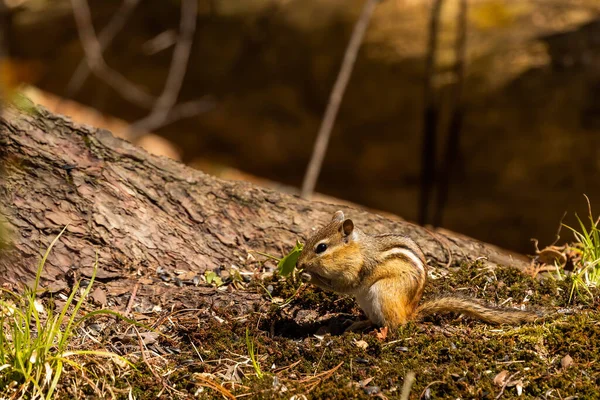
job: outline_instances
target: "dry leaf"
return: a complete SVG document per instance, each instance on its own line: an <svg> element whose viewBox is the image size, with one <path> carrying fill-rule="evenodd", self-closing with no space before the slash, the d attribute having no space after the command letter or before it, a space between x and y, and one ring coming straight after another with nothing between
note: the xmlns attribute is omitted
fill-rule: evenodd
<svg viewBox="0 0 600 400"><path fill-rule="evenodd" d="M562 369L566 369L572 365L573 364L573 360L571 356L567 354L567 355L562 358L561 361L561 365Z"/></svg>
<svg viewBox="0 0 600 400"><path fill-rule="evenodd" d="M354 339L354 344L359 348L364 350L367 349L368 345L368 343L366 341L362 340L358 340Z"/></svg>
<svg viewBox="0 0 600 400"><path fill-rule="evenodd" d="M97 268L96 271L95 278L103 280L106 279L113 279L122 278L123 274L119 272L114 272L105 270L101 268ZM84 267L79 269L82 275L88 278L91 278L94 272L94 267ZM130 286L127 290L131 290Z"/></svg>
<svg viewBox="0 0 600 400"><path fill-rule="evenodd" d="M522 380L519 380L516 386L517 394L519 396L521 396L523 391L523 384Z"/></svg>
<svg viewBox="0 0 600 400"><path fill-rule="evenodd" d="M369 377L361 381L359 381L359 386L362 387L366 387L373 379L373 377Z"/></svg>
<svg viewBox="0 0 600 400"><path fill-rule="evenodd" d="M506 383L506 387L514 387L520 385L522 385L522 380L518 379L520 380L512 380Z"/></svg>
<svg viewBox="0 0 600 400"><path fill-rule="evenodd" d="M43 314L45 313L45 309L41 302L37 299L35 299L34 302L34 306L36 310L39 314Z"/></svg>
<svg viewBox="0 0 600 400"><path fill-rule="evenodd" d="M192 271L175 271L177 272L175 273L180 272L182 273L178 273L180 279L184 281L190 281L196 276L196 272Z"/></svg>
<svg viewBox="0 0 600 400"><path fill-rule="evenodd" d="M494 377L493 383L496 385L501 387L505 385L505 382L508 377L509 372L507 370L503 370Z"/></svg>
<svg viewBox="0 0 600 400"><path fill-rule="evenodd" d="M105 293L100 287L96 287L92 292L90 295L94 302L104 307L107 303L107 298Z"/></svg>
<svg viewBox="0 0 600 400"><path fill-rule="evenodd" d="M378 340L379 339L381 341L385 340L387 337L388 331L388 327L386 326L383 327L378 330L374 332L376 332L375 334Z"/></svg>
<svg viewBox="0 0 600 400"><path fill-rule="evenodd" d="M537 256L539 262L544 264L553 265L556 263L560 265L564 264L567 260L567 258L564 253L563 254L564 249L555 247L556 246L550 246L552 247L547 247L539 252Z"/></svg>
<svg viewBox="0 0 600 400"><path fill-rule="evenodd" d="M141 332L138 337L138 333L124 334L115 336L125 343L138 343L141 338L142 343L147 346L155 343L158 338L159 333L155 332Z"/></svg>

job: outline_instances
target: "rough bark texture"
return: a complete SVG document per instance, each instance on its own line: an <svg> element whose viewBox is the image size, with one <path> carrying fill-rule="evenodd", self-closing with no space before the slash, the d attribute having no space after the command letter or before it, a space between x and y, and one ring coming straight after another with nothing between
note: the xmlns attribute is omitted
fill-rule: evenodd
<svg viewBox="0 0 600 400"><path fill-rule="evenodd" d="M87 276L97 253L99 258L99 279L121 281L121 290L130 291L132 278L151 274L158 268L199 273L222 266L230 268L232 264L243 268L249 264L248 255L251 250L279 254L288 251L297 239L303 239L315 228L328 221L335 210L340 208L368 233L401 232L415 239L432 262L438 264L468 260L485 257L491 265L510 264L521 268L527 265L526 257L512 255L487 244L447 232L431 232L419 226L351 208L303 200L297 197L254 186L248 183L222 181L169 159L153 156L125 141L113 137L110 132L74 124L64 117L51 114L41 108L26 112L8 107L0 121L0 142L4 171L0 178L0 204L13 247L0 258L0 280L13 281L32 278L41 253L67 223L68 228L48 259L44 276L51 281L59 281L71 269L77 269Z"/></svg>

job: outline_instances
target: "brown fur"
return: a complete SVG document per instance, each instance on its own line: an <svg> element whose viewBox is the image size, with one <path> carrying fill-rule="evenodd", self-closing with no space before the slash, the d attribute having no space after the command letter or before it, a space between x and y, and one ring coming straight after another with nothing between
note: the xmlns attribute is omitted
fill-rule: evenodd
<svg viewBox="0 0 600 400"><path fill-rule="evenodd" d="M426 261L423 253L416 243L403 235L390 234L370 236L355 228L352 220L344 219L343 212L337 211L330 223L322 228L308 239L298 261L298 266L311 276L311 283L325 289L354 295L365 312L373 323L394 328L414 319L418 320L430 314L456 312L494 324L516 324L535 320L539 315L533 312L493 307L482 303L476 300L450 296L441 297L426 302L419 306L426 281ZM327 244L327 250L317 254L317 246L321 243Z"/></svg>
<svg viewBox="0 0 600 400"><path fill-rule="evenodd" d="M417 308L415 318L419 320L429 315L436 313L459 313L464 314L491 324L507 324L514 325L526 322L532 322L543 317L542 315L531 311L524 311L515 309L501 308L491 306L472 299L450 296L445 296L427 301Z"/></svg>
<svg viewBox="0 0 600 400"><path fill-rule="evenodd" d="M406 323L413 318L413 315L415 311L416 304L408 295L406 286L399 283L397 279L393 278L390 278L378 281L378 285L382 290L379 298L383 315L388 326L395 327Z"/></svg>

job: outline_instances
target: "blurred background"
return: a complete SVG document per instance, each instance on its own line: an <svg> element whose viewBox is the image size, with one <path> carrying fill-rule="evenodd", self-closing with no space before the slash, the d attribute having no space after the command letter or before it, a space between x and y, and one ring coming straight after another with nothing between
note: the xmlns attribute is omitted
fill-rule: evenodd
<svg viewBox="0 0 600 400"><path fill-rule="evenodd" d="M316 188L319 193L398 215L412 222L436 225L520 252L533 254L532 238L538 238L544 246L554 241L563 213L568 212L565 223L574 225L574 212L587 215L586 193L597 210L600 199L600 0L384 0L375 6L338 114ZM319 128L348 43L365 0L0 0L0 19L3 44L2 79L39 104L83 123L99 126L159 154L172 157L211 174L230 179L242 179L298 194ZM564 240L572 237L563 229Z"/></svg>

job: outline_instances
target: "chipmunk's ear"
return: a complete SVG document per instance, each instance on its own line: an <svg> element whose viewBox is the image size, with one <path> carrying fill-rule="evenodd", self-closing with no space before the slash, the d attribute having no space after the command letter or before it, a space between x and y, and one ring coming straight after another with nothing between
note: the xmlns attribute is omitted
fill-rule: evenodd
<svg viewBox="0 0 600 400"><path fill-rule="evenodd" d="M340 223L344 221L344 213L340 210L336 212L335 212L332 219L332 222L340 222Z"/></svg>
<svg viewBox="0 0 600 400"><path fill-rule="evenodd" d="M342 225L343 233L345 236L349 236L353 231L354 229L354 225L352 220L351 219L347 219L345 220L344 220Z"/></svg>

